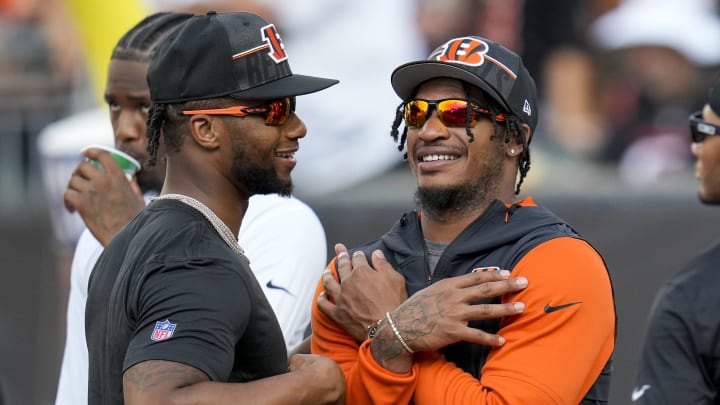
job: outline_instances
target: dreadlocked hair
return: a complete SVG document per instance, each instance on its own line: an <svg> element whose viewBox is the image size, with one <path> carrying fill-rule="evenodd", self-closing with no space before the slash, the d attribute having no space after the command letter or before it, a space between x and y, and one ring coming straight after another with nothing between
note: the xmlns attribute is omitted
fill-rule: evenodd
<svg viewBox="0 0 720 405"><path fill-rule="evenodd" d="M492 115L491 120L493 127L493 133L490 138L492 140L500 138L501 128L499 122L495 118L500 114L505 115L503 143L508 144L514 141L517 145L522 146L522 151L518 158L518 166L519 176L514 193L518 196L522 184L530 168L530 153L529 148L522 125L524 124L517 116L506 111L491 97L485 97L486 103ZM471 110L467 108L466 129L469 139L469 143L473 141L472 133L469 126L471 115ZM463 89L467 95L477 93L478 89L466 82L463 82Z"/></svg>
<svg viewBox="0 0 720 405"><path fill-rule="evenodd" d="M147 149L149 155L148 164L150 166L155 166L157 159L157 153L164 123L166 118L166 113L168 104L161 104L153 103L150 108L148 115L147 128L147 136L148 140Z"/></svg>
<svg viewBox="0 0 720 405"><path fill-rule="evenodd" d="M530 152L523 128L523 122L517 116L506 113L501 110L495 105L491 105L489 109L494 116L501 114L505 114L504 129L504 135L503 139L504 143L508 144L514 141L516 145L522 146L522 151L518 157L518 166L519 176L514 193L518 196L522 184L530 168ZM497 120L492 120L494 132L490 139L494 139L499 137L499 131L501 126Z"/></svg>
<svg viewBox="0 0 720 405"><path fill-rule="evenodd" d="M149 15L124 34L115 47L112 54L111 59L144 62L149 61L152 55L159 45L183 23L194 15L187 13L165 12L159 12Z"/></svg>
<svg viewBox="0 0 720 405"><path fill-rule="evenodd" d="M396 143L398 144L397 148L401 153L403 150L406 142L408 129L405 125L401 135L399 132L399 128L400 124L403 120L404 116L404 110L405 100L397 106L395 117L392 126L391 131L391 135ZM403 153L403 158L407 161L407 151Z"/></svg>

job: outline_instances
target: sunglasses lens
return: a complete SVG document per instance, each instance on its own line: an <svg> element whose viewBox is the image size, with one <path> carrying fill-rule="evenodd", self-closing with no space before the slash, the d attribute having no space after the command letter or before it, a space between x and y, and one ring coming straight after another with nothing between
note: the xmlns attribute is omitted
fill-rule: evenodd
<svg viewBox="0 0 720 405"><path fill-rule="evenodd" d="M267 125L279 126L284 124L292 111L294 111L295 104L294 102L294 98L286 98L288 97L282 99L271 102L268 107L269 110L267 115L266 122Z"/></svg>
<svg viewBox="0 0 720 405"><path fill-rule="evenodd" d="M467 101L461 100L446 100L440 102L438 105L438 109L441 121L448 127L464 127L467 114ZM474 126L474 116L471 121L470 126Z"/></svg>
<svg viewBox="0 0 720 405"><path fill-rule="evenodd" d="M421 100L413 100L408 102L405 106L404 113L404 117L406 126L413 127L421 127L424 125L426 116L427 116L429 106L428 102Z"/></svg>

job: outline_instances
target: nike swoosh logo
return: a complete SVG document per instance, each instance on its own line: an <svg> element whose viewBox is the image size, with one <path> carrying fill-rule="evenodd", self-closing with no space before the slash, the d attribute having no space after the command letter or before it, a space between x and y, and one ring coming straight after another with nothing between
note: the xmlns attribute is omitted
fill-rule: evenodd
<svg viewBox="0 0 720 405"><path fill-rule="evenodd" d="M266 287L270 289L275 289L283 291L287 293L292 296L294 295L287 289L281 286L276 286L278 285L273 284L272 280L271 280L267 282Z"/></svg>
<svg viewBox="0 0 720 405"><path fill-rule="evenodd" d="M647 390L651 388L650 385L645 384L644 386L638 387L635 388L632 393L632 401L634 402L641 398Z"/></svg>
<svg viewBox="0 0 720 405"><path fill-rule="evenodd" d="M544 308L544 312L547 313L551 313L568 307L579 304L583 303L581 302L574 302L555 306L551 306L549 301Z"/></svg>

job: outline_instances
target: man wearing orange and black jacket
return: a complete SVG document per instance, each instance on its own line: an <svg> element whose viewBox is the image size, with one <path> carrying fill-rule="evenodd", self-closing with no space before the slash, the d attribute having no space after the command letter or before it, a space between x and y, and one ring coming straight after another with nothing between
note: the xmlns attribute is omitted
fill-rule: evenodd
<svg viewBox="0 0 720 405"><path fill-rule="evenodd" d="M419 209L403 215L390 231L378 240L348 253L341 244L318 289L318 304L313 310L312 352L332 357L345 372L348 404L592 404L607 403L615 339L616 320L611 281L602 257L564 221L528 197L516 199L530 162L528 145L538 117L535 83L516 54L479 36L451 39L424 60L401 65L392 74L392 85L402 99L393 128L393 135L407 151L407 160L419 183L415 198ZM406 125L402 133L397 130L401 121Z"/></svg>

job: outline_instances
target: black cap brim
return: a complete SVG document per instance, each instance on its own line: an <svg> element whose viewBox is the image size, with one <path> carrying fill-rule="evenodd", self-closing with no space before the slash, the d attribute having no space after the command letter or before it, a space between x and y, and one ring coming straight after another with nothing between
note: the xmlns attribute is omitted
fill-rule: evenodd
<svg viewBox="0 0 720 405"><path fill-rule="evenodd" d="M233 93L228 96L241 99L272 99L297 96L317 92L325 89L339 83L339 80L294 74L289 76L242 91Z"/></svg>
<svg viewBox="0 0 720 405"><path fill-rule="evenodd" d="M461 80L467 82L480 88L488 94L496 101L508 111L512 110L494 88L481 79L475 74L464 69L454 64L438 61L417 61L404 64L395 69L391 77L391 82L394 90L401 99L406 100L413 96L417 86L426 81L437 78L451 78Z"/></svg>

